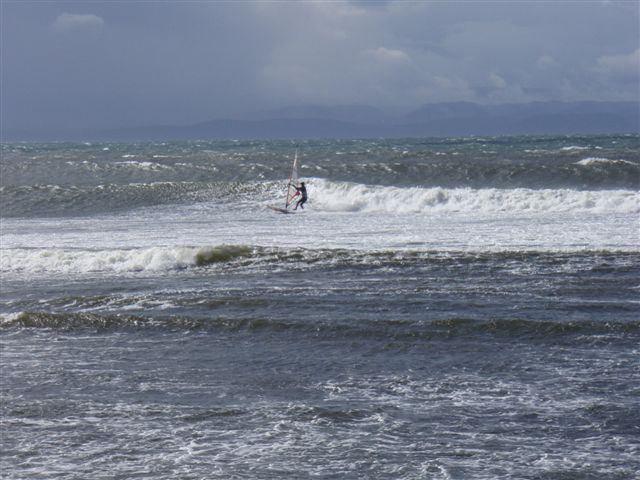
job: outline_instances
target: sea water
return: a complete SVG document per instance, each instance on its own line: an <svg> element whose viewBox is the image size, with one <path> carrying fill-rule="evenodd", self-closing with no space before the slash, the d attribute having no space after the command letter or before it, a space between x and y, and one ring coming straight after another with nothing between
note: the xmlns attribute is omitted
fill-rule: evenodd
<svg viewBox="0 0 640 480"><path fill-rule="evenodd" d="M632 479L640 472L640 138L636 135L605 136L281 141L208 141L151 143L15 143L2 145L0 342L1 367L0 470L4 479L71 478L365 478L490 479L501 478ZM289 169L297 147L310 201L294 215L281 215L266 207L283 207Z"/></svg>

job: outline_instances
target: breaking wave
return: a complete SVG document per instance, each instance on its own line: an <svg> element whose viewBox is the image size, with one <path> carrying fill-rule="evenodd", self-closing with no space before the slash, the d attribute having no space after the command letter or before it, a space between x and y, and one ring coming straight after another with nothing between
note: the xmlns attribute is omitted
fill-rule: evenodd
<svg viewBox="0 0 640 480"><path fill-rule="evenodd" d="M239 269L263 271L274 268L300 269L343 266L350 267L405 267L411 264L448 264L455 265L496 260L500 263L536 259L553 263L559 262L564 264L568 261L565 255L570 255L573 261L585 257L592 261L595 257L615 253L622 261L633 263L637 261L637 252L620 250L612 251L596 251L592 250L559 252L498 250L494 251L432 250L356 250L335 248L311 249L296 247L288 248L229 244L214 246L187 246L94 250L70 249L5 249L1 251L0 273L8 273L28 275L51 274L98 274L153 273L205 268L227 269L231 271Z"/></svg>
<svg viewBox="0 0 640 480"><path fill-rule="evenodd" d="M559 149L562 151L579 151L588 150L592 147L585 146L581 146L573 145L572 146L568 146L562 147Z"/></svg>
<svg viewBox="0 0 640 480"><path fill-rule="evenodd" d="M329 180L322 178L307 178L310 187L310 203L318 210L352 212L420 213L439 212L505 212L509 211L554 212L636 213L640 211L640 196L638 190L580 190L572 189L486 188L404 187ZM86 216L161 205L182 205L213 201L219 205L263 202L270 203L281 194L283 182L262 181L258 182L164 182L145 184L78 186L45 185L0 187L0 197L3 217ZM582 167L595 168L603 162L631 162L589 158L579 162Z"/></svg>
<svg viewBox="0 0 640 480"><path fill-rule="evenodd" d="M619 165L629 165L636 166L640 165L640 164L631 161L620 159L611 159L599 157L588 157L576 162L577 165L588 166L596 166Z"/></svg>
<svg viewBox="0 0 640 480"><path fill-rule="evenodd" d="M194 267L227 262L257 255L257 248L239 245L223 245L214 247L155 247L135 249L87 250L65 249L11 249L2 251L2 266L0 270L5 272L36 273L47 272L72 273L110 272L115 273L138 272L153 272L184 269Z"/></svg>
<svg viewBox="0 0 640 480"><path fill-rule="evenodd" d="M355 212L424 213L435 212L515 212L519 211L534 212L581 212L612 213L640 213L640 193L632 190L616 190L586 191L567 189L532 189L518 188L514 189L424 188L419 187L407 188L358 184L347 182L333 182L320 179L315 179L311 194L315 208L332 211Z"/></svg>

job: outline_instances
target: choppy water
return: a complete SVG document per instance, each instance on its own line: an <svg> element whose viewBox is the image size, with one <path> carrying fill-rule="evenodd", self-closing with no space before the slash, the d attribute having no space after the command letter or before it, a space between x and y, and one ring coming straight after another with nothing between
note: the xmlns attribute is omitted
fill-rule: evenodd
<svg viewBox="0 0 640 480"><path fill-rule="evenodd" d="M0 202L2 208L0 324L2 384L0 470L5 478L433 478L630 479L640 471L640 305L640 137L634 136L312 141L298 144L310 198L304 213L282 216L265 208L281 202L295 145L289 142L192 142L121 144L3 144Z"/></svg>

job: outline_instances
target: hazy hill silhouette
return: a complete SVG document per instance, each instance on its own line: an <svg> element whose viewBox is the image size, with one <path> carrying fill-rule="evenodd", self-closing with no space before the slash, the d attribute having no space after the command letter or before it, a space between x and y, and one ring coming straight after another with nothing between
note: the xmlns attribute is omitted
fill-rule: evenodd
<svg viewBox="0 0 640 480"><path fill-rule="evenodd" d="M3 140L173 140L196 139L254 139L404 137L515 135L640 133L640 102L538 102L522 104L484 105L467 102L449 102L423 105L403 115L391 115L375 107L363 105L322 106L318 105L296 106L260 112L233 119L218 119L191 125L163 125L93 131L3 132Z"/></svg>

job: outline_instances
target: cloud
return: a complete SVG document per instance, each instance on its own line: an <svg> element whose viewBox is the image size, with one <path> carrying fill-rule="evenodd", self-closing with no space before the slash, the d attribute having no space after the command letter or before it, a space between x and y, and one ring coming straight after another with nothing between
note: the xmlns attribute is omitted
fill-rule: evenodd
<svg viewBox="0 0 640 480"><path fill-rule="evenodd" d="M502 89L506 87L506 82L502 77L497 74L493 72L490 72L489 77L489 81L492 86L498 89Z"/></svg>
<svg viewBox="0 0 640 480"><path fill-rule="evenodd" d="M601 72L615 77L626 78L633 78L640 77L640 48L629 54L623 54L604 56L599 57L597 61L598 68Z"/></svg>
<svg viewBox="0 0 640 480"><path fill-rule="evenodd" d="M545 54L540 57L537 62L537 66L543 69L552 68L558 67L560 65L552 56L548 55Z"/></svg>
<svg viewBox="0 0 640 480"><path fill-rule="evenodd" d="M61 34L72 32L88 32L95 33L99 32L103 29L105 22L101 17L93 14L77 14L61 13L51 25L54 32Z"/></svg>
<svg viewBox="0 0 640 480"><path fill-rule="evenodd" d="M336 0L329 2L3 2L2 29L3 114L6 123L29 129L33 124L104 125L109 126L163 123L188 123L296 104L355 104L411 108L424 103L462 100L485 103L561 100L638 100L639 31L637 2L592 3L519 1L515 2L476 1L463 3L431 2ZM79 4L91 10L74 10Z"/></svg>
<svg viewBox="0 0 640 480"><path fill-rule="evenodd" d="M363 52L366 57L371 58L381 63L387 64L388 63L407 63L411 62L410 56L401 50L397 49L391 49L383 47L379 47L375 49L368 49Z"/></svg>

